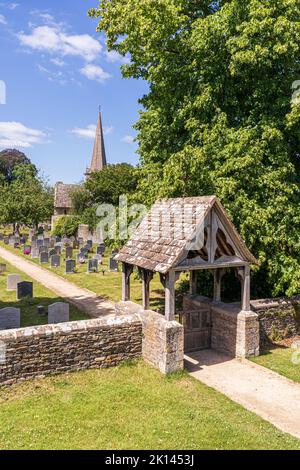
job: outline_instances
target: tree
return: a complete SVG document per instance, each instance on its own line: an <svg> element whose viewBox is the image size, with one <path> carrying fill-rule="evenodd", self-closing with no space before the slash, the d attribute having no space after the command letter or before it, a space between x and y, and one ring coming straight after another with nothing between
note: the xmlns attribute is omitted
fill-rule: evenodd
<svg viewBox="0 0 300 470"><path fill-rule="evenodd" d="M139 197L150 204L157 196L174 196L216 194L225 206L249 247L259 259L261 266L253 275L255 295L292 294L299 292L300 286L300 152L300 104L291 100L293 82L300 78L300 5L298 0L237 0L218 2L183 0L103 0L97 9L90 10L90 15L100 17L98 30L107 33L109 48L131 57L131 63L122 67L124 76L145 79L149 82L150 92L140 100L143 107L137 127L143 177L139 185Z"/></svg>
<svg viewBox="0 0 300 470"><path fill-rule="evenodd" d="M13 224L15 227L20 224L37 227L39 223L49 219L53 211L53 190L49 188L44 180L36 174L36 168L32 165L22 165L14 167L12 175L12 179L10 184L5 180L0 181L0 196L1 222L7 224Z"/></svg>
<svg viewBox="0 0 300 470"><path fill-rule="evenodd" d="M21 165L30 165L31 163L28 157L23 153L15 149L6 149L0 152L0 175L1 173L9 184L13 178L13 172L15 167ZM32 166L35 170L35 174L37 174L36 167Z"/></svg>

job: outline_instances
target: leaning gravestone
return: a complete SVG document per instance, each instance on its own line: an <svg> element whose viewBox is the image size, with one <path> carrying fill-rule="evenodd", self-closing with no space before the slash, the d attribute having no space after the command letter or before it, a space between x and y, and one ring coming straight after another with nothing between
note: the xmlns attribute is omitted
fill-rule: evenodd
<svg viewBox="0 0 300 470"><path fill-rule="evenodd" d="M6 271L7 267L7 265L3 263L1 263L0 266L0 274L4 273Z"/></svg>
<svg viewBox="0 0 300 470"><path fill-rule="evenodd" d="M93 259L88 261L88 273L91 273L98 272L98 260Z"/></svg>
<svg viewBox="0 0 300 470"><path fill-rule="evenodd" d="M17 286L22 280L20 275L12 274L7 276L7 290L17 290Z"/></svg>
<svg viewBox="0 0 300 470"><path fill-rule="evenodd" d="M69 322L69 303L58 302L48 306L48 324L54 324L58 323Z"/></svg>
<svg viewBox="0 0 300 470"><path fill-rule="evenodd" d="M20 300L27 297L32 298L33 296L33 284L32 282L24 281L17 284L17 300Z"/></svg>
<svg viewBox="0 0 300 470"><path fill-rule="evenodd" d="M66 274L73 274L75 271L76 265L76 261L74 260L67 260L66 263Z"/></svg>
<svg viewBox="0 0 300 470"><path fill-rule="evenodd" d="M66 258L69 259L73 257L73 248L71 247L66 247Z"/></svg>
<svg viewBox="0 0 300 470"><path fill-rule="evenodd" d="M61 259L59 255L55 254L53 255L52 255L50 259L51 261L51 266L52 268L56 268L60 266L60 263Z"/></svg>
<svg viewBox="0 0 300 470"><path fill-rule="evenodd" d="M17 308L7 307L0 310L0 330L2 330L20 328L20 309Z"/></svg>
<svg viewBox="0 0 300 470"><path fill-rule="evenodd" d="M117 272L118 270L118 263L114 258L110 258L109 261L109 271L113 272Z"/></svg>
<svg viewBox="0 0 300 470"><path fill-rule="evenodd" d="M40 263L43 264L48 264L49 262L49 257L48 252L41 252L40 255Z"/></svg>

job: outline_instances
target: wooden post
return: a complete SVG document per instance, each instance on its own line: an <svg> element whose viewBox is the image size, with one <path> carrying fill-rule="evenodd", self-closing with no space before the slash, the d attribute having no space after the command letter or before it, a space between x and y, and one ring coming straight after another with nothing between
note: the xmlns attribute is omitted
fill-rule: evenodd
<svg viewBox="0 0 300 470"><path fill-rule="evenodd" d="M133 270L133 266L126 263L122 263L122 301L129 301L130 299L130 274L131 276Z"/></svg>
<svg viewBox="0 0 300 470"><path fill-rule="evenodd" d="M215 269L213 275L214 273L214 287L213 300L216 302L220 302L221 300L221 282L223 277L226 272L226 269L222 269L218 268L220 269Z"/></svg>
<svg viewBox="0 0 300 470"><path fill-rule="evenodd" d="M166 276L165 295L165 317L167 321L173 321L175 317L175 273L172 269Z"/></svg>
<svg viewBox="0 0 300 470"><path fill-rule="evenodd" d="M145 269L141 269L140 272L141 277L142 281L142 289L143 309L148 311L150 302L149 303L150 297L150 283L153 277L153 272Z"/></svg>
<svg viewBox="0 0 300 470"><path fill-rule="evenodd" d="M244 270L244 273L242 281L242 310L246 311L250 311L250 270L249 266L245 266L243 272Z"/></svg>
<svg viewBox="0 0 300 470"><path fill-rule="evenodd" d="M190 283L189 291L190 295L194 295L197 294L197 271L195 270L191 270L190 273L189 281Z"/></svg>

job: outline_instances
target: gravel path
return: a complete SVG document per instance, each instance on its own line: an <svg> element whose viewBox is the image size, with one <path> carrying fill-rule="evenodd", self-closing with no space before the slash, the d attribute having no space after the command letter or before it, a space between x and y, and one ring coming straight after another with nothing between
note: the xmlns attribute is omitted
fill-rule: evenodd
<svg viewBox="0 0 300 470"><path fill-rule="evenodd" d="M185 357L186 367L191 376L224 394L234 401L268 421L281 430L294 436L300 439L300 385L268 369L253 363L247 360L240 361L236 359L232 359L225 355L212 350L205 350L194 353L190 353Z"/></svg>
<svg viewBox="0 0 300 470"><path fill-rule="evenodd" d="M26 260L0 247L0 257L2 258L35 280L51 290L60 297L64 298L69 302L73 304L80 310L92 317L101 317L99 316L114 314L115 310L114 304L99 297L93 292L86 289L81 288L59 276L43 268L38 266L34 263Z"/></svg>

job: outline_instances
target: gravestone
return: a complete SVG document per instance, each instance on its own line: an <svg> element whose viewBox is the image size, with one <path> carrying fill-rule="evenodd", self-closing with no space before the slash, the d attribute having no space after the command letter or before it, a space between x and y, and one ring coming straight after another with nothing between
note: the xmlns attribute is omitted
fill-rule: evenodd
<svg viewBox="0 0 300 470"><path fill-rule="evenodd" d="M22 280L20 275L14 274L12 274L7 276L7 290L17 290L17 286Z"/></svg>
<svg viewBox="0 0 300 470"><path fill-rule="evenodd" d="M102 255L98 254L95 254L93 257L93 259L98 261L99 264L103 263L102 262Z"/></svg>
<svg viewBox="0 0 300 470"><path fill-rule="evenodd" d="M48 264L49 262L49 257L48 252L44 252L40 253L40 263L43 264Z"/></svg>
<svg viewBox="0 0 300 470"><path fill-rule="evenodd" d="M61 237L60 236L56 236L55 238L55 242L57 243L61 242Z"/></svg>
<svg viewBox="0 0 300 470"><path fill-rule="evenodd" d="M0 233L0 241L3 241L4 237L3 233Z"/></svg>
<svg viewBox="0 0 300 470"><path fill-rule="evenodd" d="M73 240L73 245L72 245L74 250L78 250L79 248L79 243L76 239L74 242Z"/></svg>
<svg viewBox="0 0 300 470"><path fill-rule="evenodd" d="M11 329L20 328L20 309L17 308L7 307L0 310L0 330L4 330Z"/></svg>
<svg viewBox="0 0 300 470"><path fill-rule="evenodd" d="M51 261L51 267L54 268L59 267L60 265L61 259L59 255L55 254L53 255L52 255L50 259Z"/></svg>
<svg viewBox="0 0 300 470"><path fill-rule="evenodd" d="M4 244L8 245L9 243L9 238L8 237L4 237Z"/></svg>
<svg viewBox="0 0 300 470"><path fill-rule="evenodd" d="M23 254L26 255L30 255L31 253L31 246L29 245L25 245L23 249Z"/></svg>
<svg viewBox="0 0 300 470"><path fill-rule="evenodd" d="M74 260L67 260L66 263L66 274L73 274L75 271L76 265L76 261Z"/></svg>
<svg viewBox="0 0 300 470"><path fill-rule="evenodd" d="M87 240L86 245L90 247L94 246L93 245L93 241L91 240Z"/></svg>
<svg viewBox="0 0 300 470"><path fill-rule="evenodd" d="M66 322L69 322L69 303L58 302L53 304L49 305L48 310L48 324L54 324Z"/></svg>
<svg viewBox="0 0 300 470"><path fill-rule="evenodd" d="M109 271L114 272L118 272L118 263L114 258L110 258L109 261Z"/></svg>
<svg viewBox="0 0 300 470"><path fill-rule="evenodd" d="M50 246L50 238L44 238L44 247L45 245L48 249Z"/></svg>
<svg viewBox="0 0 300 470"><path fill-rule="evenodd" d="M44 240L44 236L43 233L40 233L37 238L38 240L42 240L43 241Z"/></svg>
<svg viewBox="0 0 300 470"><path fill-rule="evenodd" d="M42 247L44 242L43 239L39 239L39 237L36 241L36 244L38 248Z"/></svg>
<svg viewBox="0 0 300 470"><path fill-rule="evenodd" d="M66 247L66 258L69 259L73 257L73 248L71 247Z"/></svg>
<svg viewBox="0 0 300 470"><path fill-rule="evenodd" d="M7 265L3 263L1 263L0 266L0 274L4 273L6 271L7 267Z"/></svg>
<svg viewBox="0 0 300 470"><path fill-rule="evenodd" d="M49 255L50 257L57 254L56 250L53 248L49 251Z"/></svg>
<svg viewBox="0 0 300 470"><path fill-rule="evenodd" d="M44 306L42 305L38 305L37 308L37 314L40 315L44 315L46 314L46 310Z"/></svg>
<svg viewBox="0 0 300 470"><path fill-rule="evenodd" d="M88 261L88 273L91 273L98 272L98 260L93 259Z"/></svg>
<svg viewBox="0 0 300 470"><path fill-rule="evenodd" d="M20 300L27 297L32 298L33 296L33 284L32 282L24 281L23 282L19 282L17 285L17 300Z"/></svg>
<svg viewBox="0 0 300 470"><path fill-rule="evenodd" d="M86 260L85 255L81 254L83 253L78 253L80 254L77 254L77 262L80 264L84 264Z"/></svg>
<svg viewBox="0 0 300 470"><path fill-rule="evenodd" d="M39 258L40 255L39 250L37 247L33 246L32 245L31 252L31 257L32 259L36 259Z"/></svg>
<svg viewBox="0 0 300 470"><path fill-rule="evenodd" d="M55 245L55 250L57 255L61 255L61 246L59 245Z"/></svg>
<svg viewBox="0 0 300 470"><path fill-rule="evenodd" d="M42 253L48 253L48 247L47 247L43 245L39 247L39 251L40 255Z"/></svg>
<svg viewBox="0 0 300 470"><path fill-rule="evenodd" d="M102 243L98 245L97 248L97 254L102 254L100 255L104 254L105 250L105 248L106 248L104 243Z"/></svg>

